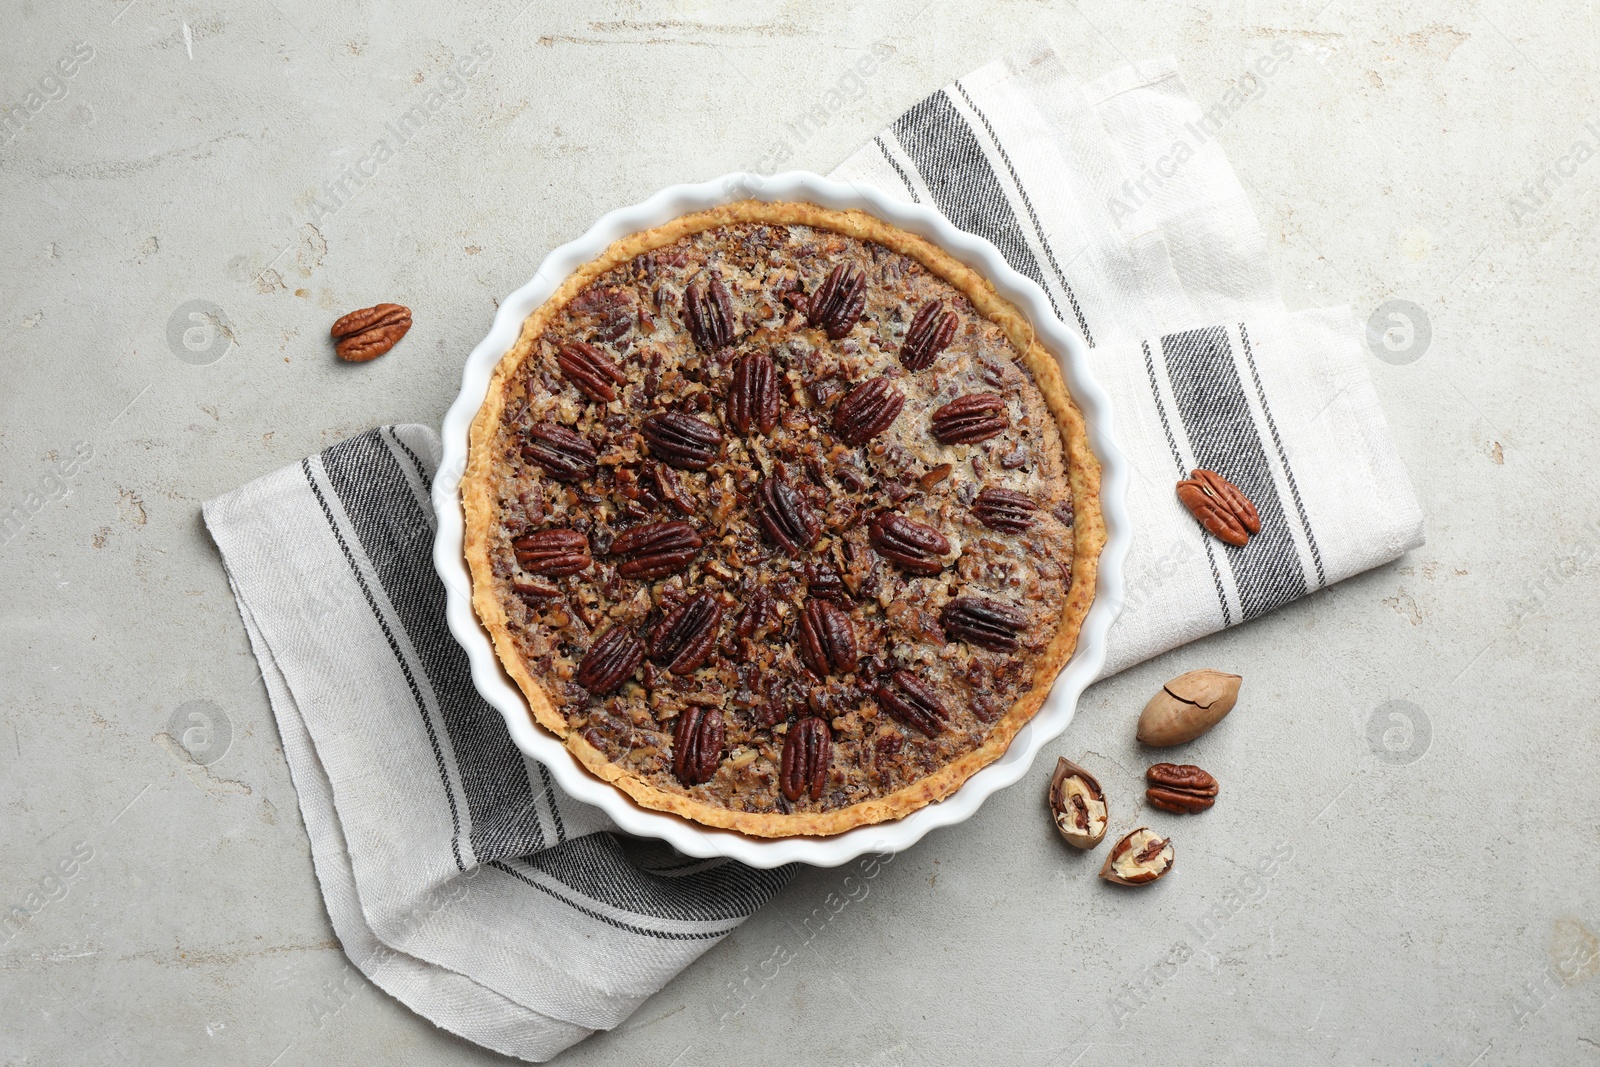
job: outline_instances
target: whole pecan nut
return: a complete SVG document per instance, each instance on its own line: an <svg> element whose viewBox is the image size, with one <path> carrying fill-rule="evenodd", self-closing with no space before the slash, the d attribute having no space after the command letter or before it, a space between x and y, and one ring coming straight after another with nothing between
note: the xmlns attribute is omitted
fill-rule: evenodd
<svg viewBox="0 0 1600 1067"><path fill-rule="evenodd" d="M796 801L804 794L815 800L819 800L826 782L828 768L831 761L831 732L827 723L820 718L806 717L791 725L786 738L781 759L780 786L783 796L791 802Z"/></svg>
<svg viewBox="0 0 1600 1067"><path fill-rule="evenodd" d="M675 675L689 674L704 664L714 650L716 638L724 610L722 604L712 595L703 593L681 603L666 614L650 633L649 648L651 657L668 668Z"/></svg>
<svg viewBox="0 0 1600 1067"><path fill-rule="evenodd" d="M1146 777L1150 784L1146 792L1147 799L1152 806L1177 814L1194 814L1213 807L1218 791L1218 783L1212 775L1197 766L1159 763L1147 768Z"/></svg>
<svg viewBox="0 0 1600 1067"><path fill-rule="evenodd" d="M395 303L382 303L371 307L352 312L338 319L330 329L330 336L337 340L336 353L340 358L350 362L364 362L378 357L389 351L409 330L412 324L412 314L409 308Z"/></svg>
<svg viewBox="0 0 1600 1067"><path fill-rule="evenodd" d="M646 417L641 424L641 433L652 454L664 462L680 469L703 471L717 458L722 448L723 436L716 428L695 417L678 412L665 412Z"/></svg>
<svg viewBox="0 0 1600 1067"><path fill-rule="evenodd" d="M1002 532L1014 534L1024 532L1034 524L1038 506L1033 499L1022 493L1001 488L985 488L978 494L971 507L973 515L986 527Z"/></svg>
<svg viewBox="0 0 1600 1067"><path fill-rule="evenodd" d="M932 433L940 442L947 445L976 443L993 437L1005 431L1009 426L1004 400L995 393L973 393L956 398L933 412L931 419Z"/></svg>
<svg viewBox="0 0 1600 1067"><path fill-rule="evenodd" d="M858 653L853 626L848 615L834 604L824 600L808 599L800 618L799 633L799 652L806 666L819 678L825 678L832 674L850 674L858 667Z"/></svg>
<svg viewBox="0 0 1600 1067"><path fill-rule="evenodd" d="M1212 535L1234 547L1244 547L1252 534L1260 533L1261 525L1259 515L1254 505L1237 487L1217 473L1206 469L1194 469L1189 479L1177 483L1177 493L1181 502Z"/></svg>
<svg viewBox="0 0 1600 1067"><path fill-rule="evenodd" d="M954 598L941 610L940 623L949 639L962 641L994 652L1009 653L1017 650L1020 634L1026 629L1027 616L1014 606L990 599L975 597Z"/></svg>
<svg viewBox="0 0 1600 1067"><path fill-rule="evenodd" d="M587 537L578 531L570 529L547 529L513 539L512 545L516 561L524 572L552 577L562 577L578 573L589 568L592 563Z"/></svg>
<svg viewBox="0 0 1600 1067"><path fill-rule="evenodd" d="M673 772L686 785L692 786L704 783L714 776L720 763L724 737L724 720L722 711L698 706L690 706L680 713L674 734L673 751Z"/></svg>
<svg viewBox="0 0 1600 1067"><path fill-rule="evenodd" d="M557 362L562 374L590 399L600 402L609 402L616 399L615 386L627 384L627 376L605 352L593 345L580 340L564 342L557 351Z"/></svg>
<svg viewBox="0 0 1600 1067"><path fill-rule="evenodd" d="M830 339L838 340L849 334L860 317L865 303L866 277L863 271L852 264L839 263L831 272L809 301L808 308L808 319L813 326L821 327Z"/></svg>
<svg viewBox="0 0 1600 1067"><path fill-rule="evenodd" d="M891 676L892 685L879 685L873 694L879 706L898 722L917 730L926 736L932 737L944 729L950 716L933 687L906 670L897 670Z"/></svg>
<svg viewBox="0 0 1600 1067"><path fill-rule="evenodd" d="M889 429L904 406L904 394L885 377L880 376L857 385L840 401L834 413L833 422L834 431L845 444L856 448Z"/></svg>
<svg viewBox="0 0 1600 1067"><path fill-rule="evenodd" d="M644 645L630 629L619 626L610 630L595 641L581 662L576 675L577 683L592 694L600 695L612 692L630 678L642 663L645 652Z"/></svg>
<svg viewBox="0 0 1600 1067"><path fill-rule="evenodd" d="M522 458L539 466L554 479L565 482L574 482L592 474L596 468L597 451L589 441L571 429L553 422L534 424L524 432L524 443L521 449Z"/></svg>
<svg viewBox="0 0 1600 1067"><path fill-rule="evenodd" d="M708 353L729 345L733 335L733 318L728 294L719 277L711 276L707 284L692 283L687 287L684 298L685 324L695 344Z"/></svg>
<svg viewBox="0 0 1600 1067"><path fill-rule="evenodd" d="M763 435L771 433L777 423L779 415L779 393L775 367L770 357L763 353L752 353L743 357L736 366L728 397L728 421L742 434L748 434L753 426Z"/></svg>
<svg viewBox="0 0 1600 1067"><path fill-rule="evenodd" d="M879 554L910 573L925 576L937 575L943 571L945 565L941 558L950 552L950 543L938 530L894 512L885 512L877 517L870 526L869 535L872 544Z"/></svg>
<svg viewBox="0 0 1600 1067"><path fill-rule="evenodd" d="M821 523L805 499L779 475L773 475L763 480L757 491L757 520L769 538L790 557L797 557L802 549L808 549L816 543L821 533Z"/></svg>
<svg viewBox="0 0 1600 1067"><path fill-rule="evenodd" d="M953 339L958 320L956 313L946 309L943 301L935 300L924 305L912 319L899 352L900 361L908 370L919 371L931 366L937 356Z"/></svg>
<svg viewBox="0 0 1600 1067"><path fill-rule="evenodd" d="M686 568L702 546L702 540L694 528L683 521L647 523L626 531L613 540L610 550L612 554L623 557L617 573L625 578L653 580Z"/></svg>

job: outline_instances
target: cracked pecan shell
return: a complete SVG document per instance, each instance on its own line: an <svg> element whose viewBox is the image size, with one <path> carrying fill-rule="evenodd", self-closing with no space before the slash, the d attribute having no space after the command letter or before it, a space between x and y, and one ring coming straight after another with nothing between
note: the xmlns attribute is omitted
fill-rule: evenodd
<svg viewBox="0 0 1600 1067"><path fill-rule="evenodd" d="M553 577L562 577L578 573L589 568L592 563L587 536L573 529L547 529L513 539L512 546L517 563L527 573Z"/></svg>
<svg viewBox="0 0 1600 1067"><path fill-rule="evenodd" d="M723 435L714 427L695 417L678 412L667 412L648 416L643 420L640 431L653 455L671 466L692 471L703 471L719 456L723 443Z"/></svg>
<svg viewBox="0 0 1600 1067"><path fill-rule="evenodd" d="M892 384L888 378L880 376L857 385L840 401L834 413L833 422L834 431L845 444L856 448L889 429L903 408L905 400L903 393Z"/></svg>
<svg viewBox="0 0 1600 1067"><path fill-rule="evenodd" d="M880 685L874 692L874 697L881 708L898 722L915 729L930 738L943 730L950 715L933 688L908 671L900 670L891 675L892 685Z"/></svg>
<svg viewBox="0 0 1600 1067"><path fill-rule="evenodd" d="M803 662L820 679L836 674L842 675L854 672L858 665L858 654L853 625L848 615L838 607L825 600L809 599L801 615L799 627L799 651Z"/></svg>
<svg viewBox="0 0 1600 1067"><path fill-rule="evenodd" d="M574 482L593 474L596 465L597 451L589 441L577 433L557 423L547 422L533 425L524 431L521 455L523 459L540 467L551 477L564 482Z"/></svg>
<svg viewBox="0 0 1600 1067"><path fill-rule="evenodd" d="M649 650L651 658L667 667L673 675L689 674L703 665L712 653L724 611L722 604L712 595L704 593L683 602L669 612L652 630L649 637Z"/></svg>
<svg viewBox="0 0 1600 1067"><path fill-rule="evenodd" d="M733 336L733 318L728 292L719 278L713 275L708 281L691 283L686 289L684 297L684 310L685 324L696 345L706 352L713 352L729 344Z"/></svg>
<svg viewBox="0 0 1600 1067"><path fill-rule="evenodd" d="M763 480L757 491L757 516L759 524L770 539L790 557L797 557L802 550L811 548L821 536L821 523L805 499L779 475L773 475Z"/></svg>
<svg viewBox="0 0 1600 1067"><path fill-rule="evenodd" d="M577 683L592 694L601 695L614 691L630 678L643 662L645 646L633 632L625 627L618 626L610 630L595 641L581 662L576 675Z"/></svg>
<svg viewBox="0 0 1600 1067"><path fill-rule="evenodd" d="M994 652L1007 653L1014 652L1019 644L1019 636L1026 628L1028 616L1014 606L990 599L977 597L961 597L950 601L941 611L940 622L948 639L962 641Z"/></svg>
<svg viewBox="0 0 1600 1067"><path fill-rule="evenodd" d="M771 359L765 353L752 353L743 357L736 366L727 401L728 421L742 434L749 434L753 426L763 435L771 434L779 418L779 393L776 369Z"/></svg>
<svg viewBox="0 0 1600 1067"><path fill-rule="evenodd" d="M563 343L557 350L557 362L562 375L593 401L608 402L616 399L616 386L627 384L627 376L606 353L592 344L579 340Z"/></svg>
<svg viewBox="0 0 1600 1067"><path fill-rule="evenodd" d="M945 566L941 558L950 552L950 543L938 530L894 512L887 512L878 516L871 524L869 534L873 548L882 556L913 575L932 576L941 573Z"/></svg>
<svg viewBox="0 0 1600 1067"><path fill-rule="evenodd" d="M623 558L617 573L625 578L653 580L686 568L702 546L702 540L693 527L683 521L649 523L633 528L617 536L612 543L610 552Z"/></svg>
<svg viewBox="0 0 1600 1067"><path fill-rule="evenodd" d="M990 487L984 489L978 494L971 507L974 517L986 527L1005 533L1021 533L1032 527L1038 507L1035 501L1025 494L1007 489Z"/></svg>
<svg viewBox="0 0 1600 1067"><path fill-rule="evenodd" d="M724 719L721 710L692 706L680 713L674 734L673 751L673 773L686 785L698 785L710 780L715 774L720 763L724 737Z"/></svg>
<svg viewBox="0 0 1600 1067"><path fill-rule="evenodd" d="M934 411L931 420L932 434L942 443L948 445L977 443L1003 433L1009 426L1004 400L995 393L972 393L955 399Z"/></svg>
<svg viewBox="0 0 1600 1067"><path fill-rule="evenodd" d="M955 313L946 309L943 301L935 300L923 305L913 318L899 352L899 360L906 369L916 371L927 369L954 337L958 319Z"/></svg>
<svg viewBox="0 0 1600 1067"><path fill-rule="evenodd" d="M807 794L813 800L819 800L826 782L831 756L832 741L830 728L825 720L808 716L796 722L790 728L784 744L781 760L780 787L785 798L792 802Z"/></svg>
<svg viewBox="0 0 1600 1067"><path fill-rule="evenodd" d="M849 334L862 314L866 295L866 277L864 271L851 264L842 263L835 266L810 300L808 306L808 319L812 325L822 328L830 339L837 340Z"/></svg>

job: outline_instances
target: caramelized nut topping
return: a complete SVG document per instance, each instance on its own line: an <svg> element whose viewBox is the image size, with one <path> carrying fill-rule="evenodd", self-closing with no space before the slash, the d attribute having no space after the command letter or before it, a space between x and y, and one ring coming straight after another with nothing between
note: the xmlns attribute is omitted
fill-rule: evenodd
<svg viewBox="0 0 1600 1067"><path fill-rule="evenodd" d="M925 576L937 575L945 568L941 558L950 552L950 543L938 530L893 512L886 512L879 516L870 527L871 544L881 555L910 573Z"/></svg>
<svg viewBox="0 0 1600 1067"><path fill-rule="evenodd" d="M835 432L845 444L855 447L865 444L890 428L904 406L904 396L886 377L876 377L855 387L839 403L835 411L833 423Z"/></svg>
<svg viewBox="0 0 1600 1067"><path fill-rule="evenodd" d="M687 567L702 546L702 540L692 526L682 521L652 523L634 528L617 537L612 544L610 553L624 558L617 571L622 577L647 580L663 577Z"/></svg>
<svg viewBox="0 0 1600 1067"><path fill-rule="evenodd" d="M723 435L716 428L692 416L678 412L669 412L647 416L641 426L641 433L652 453L662 461L674 467L695 471L703 471L719 456L723 442Z"/></svg>
<svg viewBox="0 0 1600 1067"><path fill-rule="evenodd" d="M814 801L819 800L826 782L828 768L831 761L832 737L827 723L819 718L803 718L791 726L783 747L780 786L783 796L791 802L798 801L802 795L808 795Z"/></svg>
<svg viewBox="0 0 1600 1067"><path fill-rule="evenodd" d="M598 453L588 440L569 429L556 423L541 423L528 428L524 434L524 443L521 450L522 458L541 467L551 477L564 482L574 482L593 474Z"/></svg>
<svg viewBox="0 0 1600 1067"><path fill-rule="evenodd" d="M973 393L958 398L937 409L932 416L932 432L940 442L947 445L976 443L997 436L1009 427L1004 400L994 393Z"/></svg>
<svg viewBox="0 0 1600 1067"><path fill-rule="evenodd" d="M673 772L686 785L692 786L707 783L716 773L721 759L724 735L724 719L721 710L692 706L680 713L673 744Z"/></svg>
<svg viewBox="0 0 1600 1067"><path fill-rule="evenodd" d="M517 563L525 572L552 577L562 577L586 570L592 565L587 538L579 532L569 529L550 529L516 538L512 543Z"/></svg>
<svg viewBox="0 0 1600 1067"><path fill-rule="evenodd" d="M834 268L810 300L807 314L811 325L823 328L830 339L837 340L848 335L860 317L865 305L866 276L860 269L848 264L841 263Z"/></svg>
<svg viewBox="0 0 1600 1067"><path fill-rule="evenodd" d="M629 630L620 626L610 630L594 643L581 662L575 680L592 694L601 695L614 691L632 676L644 659L644 644Z"/></svg>
<svg viewBox="0 0 1600 1067"><path fill-rule="evenodd" d="M557 363L564 376L589 398L601 402L609 402L616 399L615 385L626 385L627 376L603 351L591 344L580 340L563 343L557 351Z"/></svg>
<svg viewBox="0 0 1600 1067"><path fill-rule="evenodd" d="M943 301L931 301L923 306L912 320L899 353L899 360L910 371L924 370L932 365L937 356L953 339L958 320L956 314L946 310Z"/></svg>

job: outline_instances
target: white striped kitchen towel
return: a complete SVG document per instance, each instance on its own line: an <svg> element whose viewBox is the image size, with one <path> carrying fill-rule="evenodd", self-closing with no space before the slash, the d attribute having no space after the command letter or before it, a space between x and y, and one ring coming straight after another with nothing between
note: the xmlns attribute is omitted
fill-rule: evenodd
<svg viewBox="0 0 1600 1067"><path fill-rule="evenodd" d="M1265 239L1241 185L1212 133L1297 55L1285 45L1263 54L1246 83L1205 112L1187 95L1171 59L1126 68L1084 86L1074 81L1049 45L1042 43L960 79L917 103L831 175L936 208L958 226L993 242L1013 268L1044 288L1058 316L1090 345L1095 376L1111 395L1119 447L1134 473L1127 503L1135 540L1127 565L1124 609L1112 632L1105 676L1227 626L1247 621L1330 584L1395 558L1422 543L1421 512L1368 377L1362 331L1347 309L1286 313L1270 270ZM1216 470L1243 489L1262 513L1263 531L1240 550L1208 537L1178 503L1174 484L1196 466Z"/></svg>
<svg viewBox="0 0 1600 1067"><path fill-rule="evenodd" d="M428 492L439 442L424 426L375 429L205 505L276 715L331 921L348 955L371 981L438 1025L506 1054L542 1062L594 1030L611 1027L778 890L791 873L700 861L615 835L603 815L574 803L513 746L498 715L479 698L443 621L443 590L430 564L433 521ZM1078 85L1044 45L988 67L919 102L835 174L937 208L962 227L987 238L1052 297L1057 313L1090 344L1096 375L1111 395L1120 445L1134 473L1128 502L1135 539L1107 673L1260 614L1421 544L1421 515L1375 399L1356 326L1345 311L1286 313L1277 297L1259 225L1212 133L1219 119L1190 100L1169 62L1125 71ZM1176 502L1174 483L1195 465L1220 470L1257 502L1264 530L1242 551L1208 538Z"/></svg>
<svg viewBox="0 0 1600 1067"><path fill-rule="evenodd" d="M793 870L758 871L730 861L689 860L664 846L621 837L603 814L564 795L543 767L516 750L498 713L477 696L464 654L444 626L444 589L430 562L435 522L428 493L440 449L437 437L425 426L379 427L205 504L204 517L222 556L271 700L332 923L348 956L371 981L436 1024L502 1053L542 1062L597 1029L610 1028L779 890Z"/></svg>

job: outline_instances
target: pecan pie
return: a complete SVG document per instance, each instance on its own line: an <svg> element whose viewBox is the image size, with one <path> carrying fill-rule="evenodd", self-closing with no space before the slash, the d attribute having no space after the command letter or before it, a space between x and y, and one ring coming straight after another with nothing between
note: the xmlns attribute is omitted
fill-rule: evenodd
<svg viewBox="0 0 1600 1067"><path fill-rule="evenodd" d="M1034 339L1027 320L978 275L924 240L866 215L795 203L743 202L685 217L621 241L572 276L526 322L516 345L499 364L473 430L463 493L475 608L538 723L561 737L586 767L645 806L762 837L833 833L901 816L947 795L1000 754L1036 711L1072 650L1091 600L1104 532L1098 503L1099 467L1055 361Z"/></svg>

